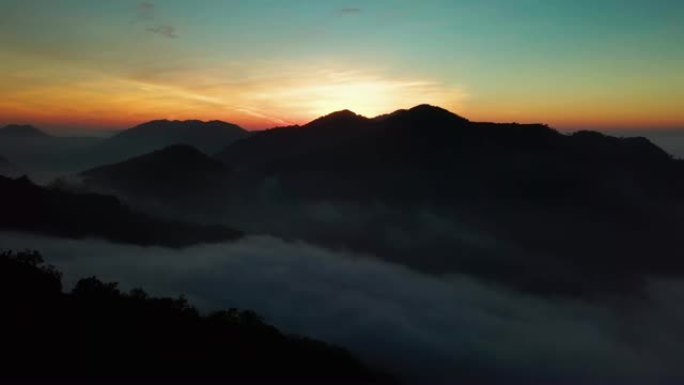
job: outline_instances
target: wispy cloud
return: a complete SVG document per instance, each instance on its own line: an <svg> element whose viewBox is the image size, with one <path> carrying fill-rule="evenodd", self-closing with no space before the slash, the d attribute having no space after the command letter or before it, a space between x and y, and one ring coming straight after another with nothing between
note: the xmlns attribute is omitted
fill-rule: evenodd
<svg viewBox="0 0 684 385"><path fill-rule="evenodd" d="M345 8L338 9L337 14L340 15L353 15L362 13L364 11L360 8L356 7L343 7Z"/></svg>
<svg viewBox="0 0 684 385"><path fill-rule="evenodd" d="M178 36L175 26L167 23L161 24L151 22L156 19L157 9L154 3L150 1L142 1L136 6L137 17L137 21L149 26L145 31L152 33L171 39L177 38Z"/></svg>
<svg viewBox="0 0 684 385"><path fill-rule="evenodd" d="M138 4L137 9L137 14L139 19L142 20L150 20L154 19L155 7L153 3L149 1L143 1Z"/></svg>
<svg viewBox="0 0 684 385"><path fill-rule="evenodd" d="M167 38L174 39L178 37L178 35L174 26L166 24L167 25L161 25L154 27L147 28L147 31Z"/></svg>

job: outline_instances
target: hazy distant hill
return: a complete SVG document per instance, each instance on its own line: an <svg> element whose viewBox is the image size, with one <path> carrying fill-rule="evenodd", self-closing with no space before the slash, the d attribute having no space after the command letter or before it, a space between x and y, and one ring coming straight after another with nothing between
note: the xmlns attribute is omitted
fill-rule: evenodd
<svg viewBox="0 0 684 385"><path fill-rule="evenodd" d="M97 149L99 156L106 162L118 161L173 145L181 144L192 146L203 152L212 154L239 139L248 135L247 131L236 125L220 121L213 121L205 122L196 120L182 121L154 120L137 126L119 133L103 142Z"/></svg>
<svg viewBox="0 0 684 385"><path fill-rule="evenodd" d="M6 159L1 156L0 157L0 175L2 176L13 177L17 176L20 172L16 167L16 166Z"/></svg>
<svg viewBox="0 0 684 385"><path fill-rule="evenodd" d="M178 206L189 205L196 208L198 203L206 204L208 199L212 201L219 199L227 184L231 172L222 163L187 145L175 145L123 161L115 164L103 166L80 173L81 186L93 191L111 192L140 203L145 202L147 207L158 204L160 211L173 210Z"/></svg>
<svg viewBox="0 0 684 385"><path fill-rule="evenodd" d="M0 138L5 139L25 139L32 138L30 139L41 138L47 138L51 136L34 127L30 125L23 125L11 124L4 127L0 128Z"/></svg>
<svg viewBox="0 0 684 385"><path fill-rule="evenodd" d="M60 137L50 135L33 126L27 125L8 125L0 129L0 153L12 160L12 162L24 172L28 173L35 179L44 182L48 182L57 176L81 169L91 164L88 159L89 149L100 140L99 138L81 137Z"/></svg>
<svg viewBox="0 0 684 385"><path fill-rule="evenodd" d="M240 232L221 226L197 226L174 221L155 219L130 209L122 204L115 197L93 194L79 194L42 188L30 182L27 178L13 179L0 177L0 229L4 230L29 232L76 238L101 238L119 242L147 245L160 245L177 247L206 242L216 242L235 239L241 236Z"/></svg>

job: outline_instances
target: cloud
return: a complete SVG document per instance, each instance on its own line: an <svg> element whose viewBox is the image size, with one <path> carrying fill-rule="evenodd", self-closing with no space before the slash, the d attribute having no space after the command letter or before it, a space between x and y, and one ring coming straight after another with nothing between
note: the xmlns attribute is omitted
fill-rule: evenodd
<svg viewBox="0 0 684 385"><path fill-rule="evenodd" d="M331 250L300 242L289 242L269 237L250 237L234 243L199 246L182 250L118 245L92 240L79 241L0 233L0 244L5 248L37 248L65 273L66 285L73 284L77 278L92 275L121 282L124 288L143 287L154 294L175 295L186 294L191 301L206 310L236 306L255 310L286 331L304 334L347 347L368 362L399 374L410 383L568 383L637 384L684 380L684 371L678 361L684 353L684 315L679 306L684 295L684 281L655 281L644 298L605 299L589 303L576 300L537 297L490 285L462 275L439 278L422 274L363 255Z"/></svg>
<svg viewBox="0 0 684 385"><path fill-rule="evenodd" d="M154 19L155 7L153 3L149 1L143 1L138 4L137 9L137 15L140 20L150 20Z"/></svg>
<svg viewBox="0 0 684 385"><path fill-rule="evenodd" d="M346 8L342 8L337 11L338 15L354 15L362 13L364 11L360 8L354 7L344 7Z"/></svg>
<svg viewBox="0 0 684 385"><path fill-rule="evenodd" d="M233 109L236 111L244 113L250 116L256 117L264 120L272 122L274 124L281 126L290 126L296 124L292 122L263 112L261 112L258 108L252 107L248 107L241 106Z"/></svg>
<svg viewBox="0 0 684 385"><path fill-rule="evenodd" d="M149 25L151 21L156 18L156 7L151 1L143 1L138 4L137 9L137 20ZM178 37L175 26L168 24L159 24L159 25L147 27L146 31L168 38L173 39Z"/></svg>
<svg viewBox="0 0 684 385"><path fill-rule="evenodd" d="M175 26L170 25L159 25L159 26L147 28L147 31L167 38L174 39L178 37Z"/></svg>

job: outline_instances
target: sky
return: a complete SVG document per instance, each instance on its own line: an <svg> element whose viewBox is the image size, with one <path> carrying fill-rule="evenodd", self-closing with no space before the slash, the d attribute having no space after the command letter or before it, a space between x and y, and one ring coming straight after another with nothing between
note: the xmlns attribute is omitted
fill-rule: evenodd
<svg viewBox="0 0 684 385"><path fill-rule="evenodd" d="M684 128L684 1L678 0L342 0L147 0L0 0L0 124L29 123L45 128L106 130L126 128L151 119L221 119L252 129L303 123L336 110L349 109L369 117L424 103L439 105L474 121L543 122L560 129L655 130Z"/></svg>

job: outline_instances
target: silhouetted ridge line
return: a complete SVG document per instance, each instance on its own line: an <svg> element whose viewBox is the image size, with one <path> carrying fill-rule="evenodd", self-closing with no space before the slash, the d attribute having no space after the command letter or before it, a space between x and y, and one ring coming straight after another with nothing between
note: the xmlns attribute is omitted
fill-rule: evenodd
<svg viewBox="0 0 684 385"><path fill-rule="evenodd" d="M4 127L0 128L0 136L4 137L17 138L48 138L52 136L47 134L35 127L31 125L23 125L11 124Z"/></svg>
<svg viewBox="0 0 684 385"><path fill-rule="evenodd" d="M206 122L197 120L178 121L164 120L153 120L123 131L101 143L97 148L93 156L100 159L99 163L103 164L122 161L122 160L174 145L189 145L207 154L212 154L224 147L236 141L249 135L249 132L234 124L216 120Z"/></svg>
<svg viewBox="0 0 684 385"><path fill-rule="evenodd" d="M334 112L314 120L302 126L302 128L309 129L318 129L322 128L339 129L346 127L350 129L356 128L357 125L361 125L370 122L370 119L345 109L340 111Z"/></svg>
<svg viewBox="0 0 684 385"><path fill-rule="evenodd" d="M194 173L199 171L204 172L215 172L220 173L227 172L226 167L221 163L213 159L190 145L176 144L114 164L102 166L82 172L81 175L95 177L101 174L107 173L111 174L119 172L142 172L147 177L163 176L181 172Z"/></svg>
<svg viewBox="0 0 684 385"><path fill-rule="evenodd" d="M197 214L201 214L206 206L211 202L217 205L225 203L226 195L231 186L230 179L232 171L219 161L188 145L174 145L169 147L113 164L103 166L80 173L78 177L65 179L65 183L74 187L96 192L114 194L128 201L133 201L147 207L154 207L153 213L157 215L170 216L182 207L196 207Z"/></svg>

